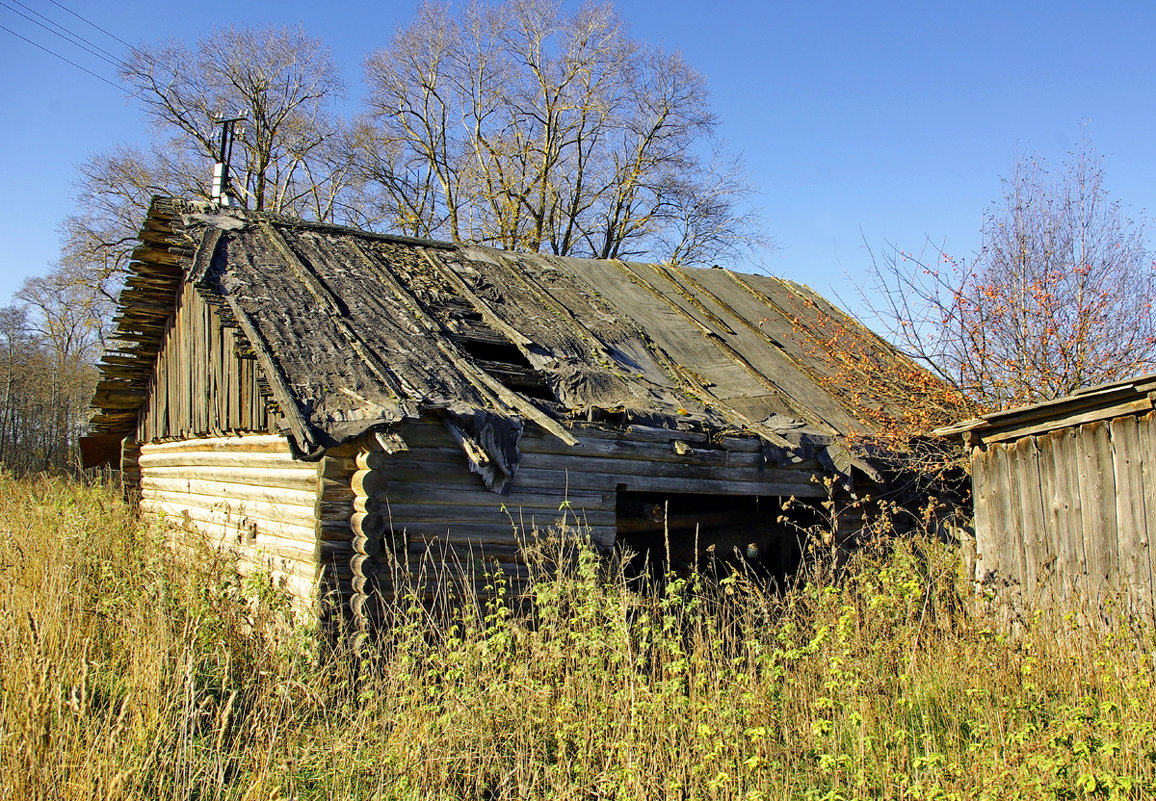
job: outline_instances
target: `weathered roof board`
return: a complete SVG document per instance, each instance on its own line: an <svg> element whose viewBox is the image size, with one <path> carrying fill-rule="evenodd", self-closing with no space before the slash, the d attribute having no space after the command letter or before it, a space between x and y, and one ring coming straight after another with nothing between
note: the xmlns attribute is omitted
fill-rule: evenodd
<svg viewBox="0 0 1156 801"><path fill-rule="evenodd" d="M988 414L937 429L932 433L945 437L959 437L966 441L1001 442L1128 414L1138 414L1153 410L1156 399L1156 373L1085 388L1065 397Z"/></svg>
<svg viewBox="0 0 1156 801"><path fill-rule="evenodd" d="M182 281L190 281L240 329L252 347L290 435L303 455L316 458L323 449L381 426L437 410L466 417L478 409L533 422L565 439L565 421L608 413L671 428L752 432L785 451L828 446L843 470L853 461L836 443L853 432L872 433L847 400L824 390L824 362L811 353L810 341L830 336L822 327L834 319L864 338L883 363L904 358L806 287L782 279L710 269L556 257L398 238L189 201L157 198L152 204L117 318L120 349L106 356L94 404L102 411L93 421L97 433L129 433L147 393L150 364L161 344L164 324ZM553 395L550 400L508 390L462 342L491 338L496 347L516 347Z"/></svg>

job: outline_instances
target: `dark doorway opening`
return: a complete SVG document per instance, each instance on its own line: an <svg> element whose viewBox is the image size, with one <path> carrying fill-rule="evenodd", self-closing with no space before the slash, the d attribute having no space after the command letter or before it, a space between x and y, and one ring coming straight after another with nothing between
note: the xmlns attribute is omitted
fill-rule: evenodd
<svg viewBox="0 0 1156 801"><path fill-rule="evenodd" d="M784 499L773 496L748 496L620 491L617 495L616 521L618 544L631 554L626 567L635 576L649 570L724 573L734 569L746 570L781 583L793 576L801 564L807 527L812 521L795 519L796 509L791 510L791 520L784 520Z"/></svg>

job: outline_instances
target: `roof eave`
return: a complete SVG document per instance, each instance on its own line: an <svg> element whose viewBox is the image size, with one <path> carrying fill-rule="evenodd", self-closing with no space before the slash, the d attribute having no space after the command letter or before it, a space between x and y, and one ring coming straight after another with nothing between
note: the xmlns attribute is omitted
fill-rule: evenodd
<svg viewBox="0 0 1156 801"><path fill-rule="evenodd" d="M1087 423L1122 415L1140 413L1151 410L1156 399L1156 373L1081 389L1070 395L1037 403L991 413L936 429L932 433L937 436L950 438L955 437L967 440L973 437L985 442L1006 440L1030 434L1044 433L1071 425Z"/></svg>

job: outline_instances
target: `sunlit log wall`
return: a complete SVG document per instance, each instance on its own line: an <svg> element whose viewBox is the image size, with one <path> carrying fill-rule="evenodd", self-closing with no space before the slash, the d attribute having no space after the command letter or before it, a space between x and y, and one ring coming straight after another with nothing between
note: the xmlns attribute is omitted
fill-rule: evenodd
<svg viewBox="0 0 1156 801"><path fill-rule="evenodd" d="M1112 607L1136 614L1151 615L1154 608L1154 561L1150 542L1156 531L1156 426L1151 413L1091 422L974 448L971 461L974 486L977 541L977 579L989 585L1009 585L1024 594L1031 605L1050 601L1077 609L1087 606L1099 610Z"/></svg>
<svg viewBox="0 0 1156 801"><path fill-rule="evenodd" d="M143 444L140 449L141 512L173 530L173 540L189 544L197 536L236 555L240 572L266 571L274 584L288 592L299 611L317 615L320 602L332 603L347 600L351 550L349 524L353 504L348 482L353 471L353 459L336 452L315 463L293 459L287 440L279 435L254 434Z"/></svg>
<svg viewBox="0 0 1156 801"><path fill-rule="evenodd" d="M187 283L166 328L136 432L139 447L126 441L123 460L139 483L142 512L178 532L176 542L203 535L236 555L241 572L266 571L302 612L316 613L348 601L351 551L349 519L353 510L349 479L353 471L353 448L331 449L319 463L295 460L285 437L275 432L279 414L245 340L224 307L209 303Z"/></svg>

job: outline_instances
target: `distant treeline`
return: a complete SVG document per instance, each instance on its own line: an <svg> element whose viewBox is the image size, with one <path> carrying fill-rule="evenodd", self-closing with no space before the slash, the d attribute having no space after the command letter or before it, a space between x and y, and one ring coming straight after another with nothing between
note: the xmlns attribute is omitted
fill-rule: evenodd
<svg viewBox="0 0 1156 801"><path fill-rule="evenodd" d="M101 350L101 320L108 308L93 301L91 290L71 284L65 271L57 270L47 277L28 279L13 305L0 307L0 466L17 474L43 470L62 471L76 464L78 440L85 430L96 377L95 362Z"/></svg>

